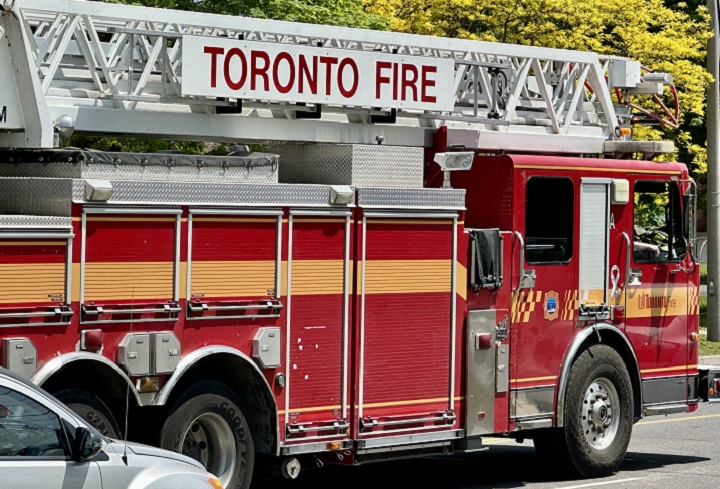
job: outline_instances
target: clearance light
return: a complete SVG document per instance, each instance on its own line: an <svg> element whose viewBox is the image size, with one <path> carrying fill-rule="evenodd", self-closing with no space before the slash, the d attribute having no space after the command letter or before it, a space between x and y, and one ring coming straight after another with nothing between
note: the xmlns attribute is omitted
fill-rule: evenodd
<svg viewBox="0 0 720 489"><path fill-rule="evenodd" d="M111 182L106 180L99 180L91 179L85 181L85 196L87 201L105 202L111 199L113 192L113 186Z"/></svg>
<svg viewBox="0 0 720 489"><path fill-rule="evenodd" d="M159 377L143 377L138 379L136 383L136 388L139 393L144 393L157 392L160 390L159 381Z"/></svg>
<svg viewBox="0 0 720 489"><path fill-rule="evenodd" d="M352 187L348 186L331 186L331 200L333 204L338 205L345 205L352 204L354 200L354 191Z"/></svg>
<svg viewBox="0 0 720 489"><path fill-rule="evenodd" d="M469 171L472 167L473 161L475 156L474 152L454 152L450 153L437 153L434 157L434 161L439 164L443 172L458 171Z"/></svg>
<svg viewBox="0 0 720 489"><path fill-rule="evenodd" d="M342 442L338 441L334 442L331 442L327 443L327 450L334 451L340 450L344 447L343 446Z"/></svg>
<svg viewBox="0 0 720 489"><path fill-rule="evenodd" d="M700 337L700 334L696 332L692 332L694 333L691 333L691 340L692 342L696 342L699 341Z"/></svg>
<svg viewBox="0 0 720 489"><path fill-rule="evenodd" d="M630 136L632 133L632 129L630 128L620 128L619 131L620 136Z"/></svg>
<svg viewBox="0 0 720 489"><path fill-rule="evenodd" d="M208 482L213 489L224 489L222 483L216 478L212 477L208 479Z"/></svg>

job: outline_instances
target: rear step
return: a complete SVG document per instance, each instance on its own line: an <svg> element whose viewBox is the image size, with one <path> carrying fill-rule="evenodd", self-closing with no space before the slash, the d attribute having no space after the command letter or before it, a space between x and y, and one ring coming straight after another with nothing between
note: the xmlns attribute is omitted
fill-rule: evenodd
<svg viewBox="0 0 720 489"><path fill-rule="evenodd" d="M400 459L444 455L448 455L453 453L452 444L451 440L444 442L433 442L407 446L389 447L370 449L361 449L357 450L356 463L365 463L394 460Z"/></svg>
<svg viewBox="0 0 720 489"><path fill-rule="evenodd" d="M666 404L662 405L647 406L643 408L644 416L664 415L682 413L687 413L689 410L689 404Z"/></svg>

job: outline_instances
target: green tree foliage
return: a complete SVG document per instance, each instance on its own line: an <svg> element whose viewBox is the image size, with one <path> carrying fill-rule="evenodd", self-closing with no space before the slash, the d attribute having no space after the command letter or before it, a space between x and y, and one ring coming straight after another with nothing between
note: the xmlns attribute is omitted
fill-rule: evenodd
<svg viewBox="0 0 720 489"><path fill-rule="evenodd" d="M374 29L386 29L388 25L387 17L366 12L363 5L362 0L108 0L114 3L134 4L154 7L243 16L300 22L354 27Z"/></svg>
<svg viewBox="0 0 720 489"><path fill-rule="evenodd" d="M592 51L602 54L630 57L655 70L672 73L677 86L681 111L680 129L674 131L642 128L635 129L635 137L639 139L654 139L669 138L675 141L678 151L675 157L688 164L701 176L706 172L706 157L704 127L705 91L711 78L705 69L706 45L710 36L707 12L702 1L678 2L671 0L514 0L500 2L495 0L367 0L366 8L369 12L389 17L391 29L406 32L528 45Z"/></svg>

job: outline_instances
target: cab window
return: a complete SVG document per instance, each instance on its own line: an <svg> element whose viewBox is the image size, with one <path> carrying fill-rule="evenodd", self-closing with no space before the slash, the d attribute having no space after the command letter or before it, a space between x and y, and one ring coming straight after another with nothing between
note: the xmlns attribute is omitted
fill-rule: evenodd
<svg viewBox="0 0 720 489"><path fill-rule="evenodd" d="M687 248L685 239L683 235L682 212L679 188L674 182L639 181L635 183L634 192L633 251L633 257L636 263L656 263L681 261L685 256Z"/></svg>
<svg viewBox="0 0 720 489"><path fill-rule="evenodd" d="M574 188L573 181L569 178L533 177L528 180L526 188L526 261L531 264L541 264L566 263L570 261L573 251L574 209Z"/></svg>
<svg viewBox="0 0 720 489"><path fill-rule="evenodd" d="M0 386L0 458L11 457L34 458L43 457L64 458L70 455L70 451L62 424L58 416L47 408L24 395L4 387Z"/></svg>

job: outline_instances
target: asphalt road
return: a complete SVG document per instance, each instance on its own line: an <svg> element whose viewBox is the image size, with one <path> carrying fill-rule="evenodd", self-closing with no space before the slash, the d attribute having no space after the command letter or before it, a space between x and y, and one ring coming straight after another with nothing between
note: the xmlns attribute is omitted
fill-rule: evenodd
<svg viewBox="0 0 720 489"><path fill-rule="evenodd" d="M698 411L689 415L647 418L635 425L629 451L618 473L608 478L587 480L564 480L538 464L531 441L519 444L512 440L486 438L487 450L471 454L376 463L358 467L329 467L316 471L309 471L287 487L299 489L335 489L342 487L374 489L395 488L460 489L511 488L574 489L599 487L608 488L716 489L720 484L720 405L702 405Z"/></svg>

